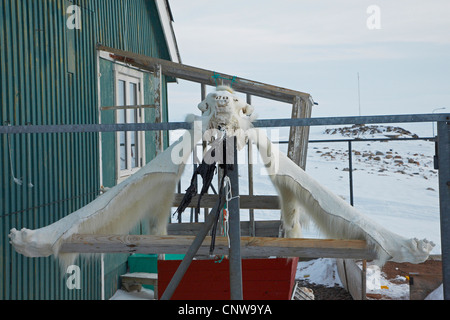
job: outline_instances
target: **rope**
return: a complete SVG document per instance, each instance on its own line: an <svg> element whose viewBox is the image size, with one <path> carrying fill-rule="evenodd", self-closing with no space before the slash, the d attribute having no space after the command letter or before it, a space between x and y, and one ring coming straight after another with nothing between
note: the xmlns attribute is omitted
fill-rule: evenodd
<svg viewBox="0 0 450 320"><path fill-rule="evenodd" d="M227 176L224 177L224 182L225 196L226 202L222 211L223 218L222 221L222 227L223 233L222 231L222 236L227 237L228 241L228 248L230 248L229 224L229 214L228 210L229 206L229 202L235 199L241 197L239 196L233 197L232 195L231 182L230 178ZM215 263L221 263L223 260L225 256L223 254L218 261L215 261Z"/></svg>
<svg viewBox="0 0 450 320"><path fill-rule="evenodd" d="M228 237L228 247L230 248L229 228L228 223L228 217L229 219L227 208L227 204L226 202L222 211L222 236L227 237ZM222 263L225 257L225 255L223 255L219 257L217 257L218 260L214 262L216 263Z"/></svg>
<svg viewBox="0 0 450 320"><path fill-rule="evenodd" d="M236 82L237 78L238 77L234 76L230 79L230 78L223 77L219 74L216 74L214 71L214 76L213 74L212 79L214 79L216 86L217 87L218 85L217 80L220 79L227 80L231 81L230 87L232 88L233 83Z"/></svg>
<svg viewBox="0 0 450 320"><path fill-rule="evenodd" d="M24 209L10 213L6 214L0 215L0 218L3 218L23 213L27 212L32 210L39 209L57 204L59 204L68 201L79 199L88 196L100 194L103 190L99 190L95 191L80 195L65 199L53 201L53 202L48 203Z"/></svg>
<svg viewBox="0 0 450 320"><path fill-rule="evenodd" d="M240 196L233 197L232 192L231 180L230 179L227 175L224 180L225 187L226 191L226 207L228 210L229 206L229 202L235 199L240 198ZM229 232L229 225L228 227L229 217L228 213L225 209L224 212L225 212L224 217L224 222L226 234L228 238L229 248L230 246L230 242L229 235L228 230Z"/></svg>

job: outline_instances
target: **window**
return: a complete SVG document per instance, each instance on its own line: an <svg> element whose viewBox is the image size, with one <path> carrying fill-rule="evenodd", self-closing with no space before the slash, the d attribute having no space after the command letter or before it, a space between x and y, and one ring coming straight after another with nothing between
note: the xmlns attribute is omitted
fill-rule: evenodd
<svg viewBox="0 0 450 320"><path fill-rule="evenodd" d="M142 123L144 117L142 109L138 107L142 102L143 99L141 93L142 73L122 66L116 66L116 105L118 108L116 111L116 123L123 124ZM126 178L141 168L145 162L144 156L145 154L144 150L145 146L144 142L145 136L143 132L135 132L130 131L126 132L118 132L116 139L117 168L119 180Z"/></svg>

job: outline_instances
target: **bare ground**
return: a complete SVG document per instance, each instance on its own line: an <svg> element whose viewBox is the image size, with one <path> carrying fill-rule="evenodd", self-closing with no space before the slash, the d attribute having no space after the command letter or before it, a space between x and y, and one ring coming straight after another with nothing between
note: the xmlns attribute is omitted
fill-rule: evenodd
<svg viewBox="0 0 450 320"><path fill-rule="evenodd" d="M401 263L387 262L382 270L387 280L389 280L398 284L408 283L408 280L398 280L398 275L407 278L411 274L417 273L424 275L442 275L442 261L431 259L421 264ZM305 287L313 290L315 300L353 300L352 296L347 291L347 290L339 286L332 287L328 287L321 285L314 284L304 280L298 280L299 287ZM367 294L367 299L374 300L391 299L388 297L377 294Z"/></svg>

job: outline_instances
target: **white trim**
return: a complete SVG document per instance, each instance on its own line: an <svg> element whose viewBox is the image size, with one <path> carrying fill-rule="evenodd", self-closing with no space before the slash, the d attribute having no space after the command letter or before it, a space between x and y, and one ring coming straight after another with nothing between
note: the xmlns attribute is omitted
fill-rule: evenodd
<svg viewBox="0 0 450 320"><path fill-rule="evenodd" d="M102 117L101 110L101 81L100 58L100 51L97 51L96 59L97 61L96 73L97 75L97 82L98 104L98 123L100 124L102 123L101 118ZM99 144L98 148L99 156L99 177L100 187L104 186L103 185L103 169L102 146L102 134L103 133L99 132ZM104 262L104 254L101 254L101 274L100 278L101 284L101 301L105 300L105 285Z"/></svg>
<svg viewBox="0 0 450 320"><path fill-rule="evenodd" d="M118 64L114 64L114 68L116 80L118 77L118 75L123 75L126 77L132 77L137 79L142 82L144 77L143 72L137 70L123 65Z"/></svg>
<svg viewBox="0 0 450 320"><path fill-rule="evenodd" d="M98 123L102 125L101 117L102 119L101 109L102 105L101 104L101 82L100 57L100 53L101 52L97 51L97 67L96 71L97 75L97 82L98 102L97 100L98 106ZM99 154L99 178L100 186L103 186L103 169L102 148L102 134L103 133L99 132L99 146L98 150Z"/></svg>
<svg viewBox="0 0 450 320"><path fill-rule="evenodd" d="M177 63L181 63L181 60L176 40L174 31L172 25L172 20L169 12L169 8L167 7L166 0L155 0L164 34L167 46L168 46L170 56L172 61Z"/></svg>
<svg viewBox="0 0 450 320"><path fill-rule="evenodd" d="M100 58L110 61L115 62L115 61L110 55L110 53L102 50L97 50L99 53Z"/></svg>

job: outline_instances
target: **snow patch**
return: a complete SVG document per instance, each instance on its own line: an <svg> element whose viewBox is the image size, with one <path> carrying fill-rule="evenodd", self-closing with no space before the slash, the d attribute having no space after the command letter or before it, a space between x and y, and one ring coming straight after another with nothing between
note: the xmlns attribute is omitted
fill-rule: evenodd
<svg viewBox="0 0 450 320"><path fill-rule="evenodd" d="M298 265L295 278L298 280L305 280L311 283L319 284L328 287L333 287L337 285L342 287L343 286L338 274L337 267L335 259L325 258L318 259L304 262L299 261Z"/></svg>
<svg viewBox="0 0 450 320"><path fill-rule="evenodd" d="M112 300L154 300L154 292L155 291L143 288L139 291L136 291L128 292L124 290L120 289L114 294L115 295L109 299Z"/></svg>

